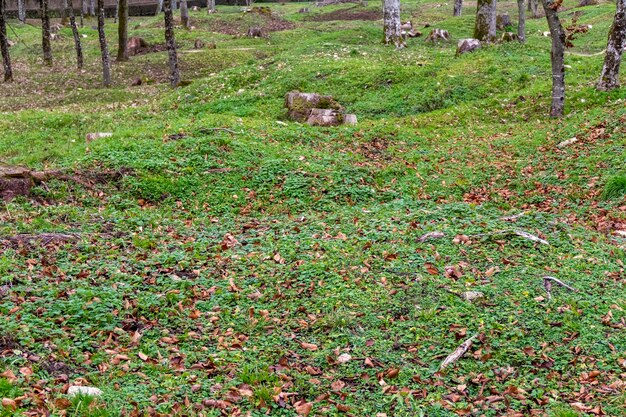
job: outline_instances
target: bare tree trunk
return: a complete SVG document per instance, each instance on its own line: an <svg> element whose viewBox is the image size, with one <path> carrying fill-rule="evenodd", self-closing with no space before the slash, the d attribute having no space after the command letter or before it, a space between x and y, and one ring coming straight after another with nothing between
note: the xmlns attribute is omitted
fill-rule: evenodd
<svg viewBox="0 0 626 417"><path fill-rule="evenodd" d="M528 11L531 12L532 12L532 17L534 18L538 18L539 16L538 8L539 4L539 0L529 0L528 3Z"/></svg>
<svg viewBox="0 0 626 417"><path fill-rule="evenodd" d="M155 14L156 17L163 9L164 4L164 0L158 0L157 4L157 8Z"/></svg>
<svg viewBox="0 0 626 417"><path fill-rule="evenodd" d="M25 23L26 15L26 13L25 0L18 0L17 4L18 6L18 19L21 23Z"/></svg>
<svg viewBox="0 0 626 417"><path fill-rule="evenodd" d="M180 74L179 70L174 29L173 15L171 7L171 3L169 0L165 0L164 5L165 38L168 51L170 74L170 80L172 87L177 87L180 82Z"/></svg>
<svg viewBox="0 0 626 417"><path fill-rule="evenodd" d="M119 12L119 0L116 0L116 6L114 18L114 23L116 23L118 22Z"/></svg>
<svg viewBox="0 0 626 417"><path fill-rule="evenodd" d="M70 25L71 25L74 41L77 59L77 65L78 69L83 69L83 58L82 47L80 39L80 35L77 28L75 16L74 11L73 0L67 0L68 6Z"/></svg>
<svg viewBox="0 0 626 417"><path fill-rule="evenodd" d="M95 7L95 1L97 0L89 0L89 11L88 15L93 17L96 16Z"/></svg>
<svg viewBox="0 0 626 417"><path fill-rule="evenodd" d="M180 3L181 18L181 22L184 28L188 30L190 28L189 23L189 14L188 9L187 0L181 0Z"/></svg>
<svg viewBox="0 0 626 417"><path fill-rule="evenodd" d="M177 9L177 0L171 0L171 7L172 11L176 11Z"/></svg>
<svg viewBox="0 0 626 417"><path fill-rule="evenodd" d="M98 24L99 41L100 45L102 59L103 75L103 85L108 88L111 84L110 63L110 58L106 38L104 26L105 24L105 13L104 0L97 0Z"/></svg>
<svg viewBox="0 0 626 417"><path fill-rule="evenodd" d="M65 26L67 23L67 0L61 0L61 3L59 13L61 20L61 25Z"/></svg>
<svg viewBox="0 0 626 417"><path fill-rule="evenodd" d="M619 75L622 56L623 51L626 46L626 0L617 0L617 10L615 16L614 21L609 33L608 41L604 63L599 82L598 81L597 88L603 91L609 91L620 87Z"/></svg>
<svg viewBox="0 0 626 417"><path fill-rule="evenodd" d="M396 48L402 48L406 46L403 38L401 32L400 9L400 0L383 0L383 7L384 31L384 43L387 45L392 44L396 46Z"/></svg>
<svg viewBox="0 0 626 417"><path fill-rule="evenodd" d="M118 34L118 47L117 62L128 61L128 50L127 46L128 40L128 21L129 13L128 0L119 0L119 11Z"/></svg>
<svg viewBox="0 0 626 417"><path fill-rule="evenodd" d="M526 21L524 0L517 0L518 4L518 10L519 14L518 19L518 39L520 43L525 43L526 40L525 35L525 27Z"/></svg>
<svg viewBox="0 0 626 417"><path fill-rule="evenodd" d="M496 0L477 0L477 9L474 33L474 38L482 41L493 42L496 38Z"/></svg>
<svg viewBox="0 0 626 417"><path fill-rule="evenodd" d="M207 13L215 13L216 11L215 4L215 0L207 0Z"/></svg>
<svg viewBox="0 0 626 417"><path fill-rule="evenodd" d="M40 0L41 13L42 27L42 44L44 65L48 66L52 66L52 56L50 38L50 22L49 13L48 0Z"/></svg>
<svg viewBox="0 0 626 417"><path fill-rule="evenodd" d="M462 8L463 0L454 0L454 3L453 16L458 17L462 15Z"/></svg>
<svg viewBox="0 0 626 417"><path fill-rule="evenodd" d="M565 96L565 69L564 62L565 42L566 36L557 13L558 3L553 2L556 0L542 0L542 4L546 17L550 31L552 40L551 61L552 67L552 90L551 117L562 117L564 112Z"/></svg>
<svg viewBox="0 0 626 417"><path fill-rule="evenodd" d="M4 81L7 82L13 81L13 77L11 61L10 57L8 41L6 29L6 5L5 0L0 0L0 52L2 56L4 73Z"/></svg>
<svg viewBox="0 0 626 417"><path fill-rule="evenodd" d="M84 19L85 9L86 5L85 0L80 0L80 24L81 28L84 27Z"/></svg>

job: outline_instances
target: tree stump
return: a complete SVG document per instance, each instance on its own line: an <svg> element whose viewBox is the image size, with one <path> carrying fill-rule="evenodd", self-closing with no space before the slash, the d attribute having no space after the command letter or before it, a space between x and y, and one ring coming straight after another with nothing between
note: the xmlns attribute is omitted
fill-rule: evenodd
<svg viewBox="0 0 626 417"><path fill-rule="evenodd" d="M0 165L0 198L7 201L17 196L25 196L29 195L31 189L34 184L34 181L28 169L21 167Z"/></svg>
<svg viewBox="0 0 626 417"><path fill-rule="evenodd" d="M433 42L433 43L442 41L446 42L450 40L450 36L448 31L446 30L434 28L426 38L425 41L428 42Z"/></svg>
<svg viewBox="0 0 626 417"><path fill-rule="evenodd" d="M467 39L463 39L459 40L457 47L456 56L458 56L467 53L472 52L478 49L482 46L481 42L476 39L471 38Z"/></svg>

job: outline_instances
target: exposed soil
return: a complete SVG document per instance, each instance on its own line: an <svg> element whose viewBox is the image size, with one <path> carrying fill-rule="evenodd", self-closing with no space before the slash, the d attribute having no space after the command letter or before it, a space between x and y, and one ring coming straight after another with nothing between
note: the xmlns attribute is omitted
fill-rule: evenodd
<svg viewBox="0 0 626 417"><path fill-rule="evenodd" d="M376 21L382 19L382 12L375 10L359 10L355 8L339 10L314 16L313 16L308 20L315 21L337 21L341 20L346 21L358 20L365 21Z"/></svg>
<svg viewBox="0 0 626 417"><path fill-rule="evenodd" d="M242 16L235 20L228 20L216 19L211 22L210 30L213 32L221 33L234 36L239 35L245 35L250 27L259 27L263 33L274 32L295 29L295 23L283 19L275 15L256 14L258 17L254 23Z"/></svg>

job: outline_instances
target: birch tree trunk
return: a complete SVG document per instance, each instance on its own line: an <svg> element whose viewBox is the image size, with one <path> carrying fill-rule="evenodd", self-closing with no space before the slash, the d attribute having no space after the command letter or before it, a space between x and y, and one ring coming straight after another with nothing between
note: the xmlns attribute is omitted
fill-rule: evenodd
<svg viewBox="0 0 626 417"><path fill-rule="evenodd" d="M564 112L565 96L565 69L564 62L565 42L566 36L557 12L555 8L559 6L552 0L542 0L542 5L545 12L552 39L551 59L552 69L552 99L550 117L562 117Z"/></svg>
<svg viewBox="0 0 626 417"><path fill-rule="evenodd" d="M626 0L617 0L617 8L613 24L610 30L604 63L599 82L598 81L597 88L602 91L609 91L620 87L619 73L623 50L626 46Z"/></svg>
<svg viewBox="0 0 626 417"><path fill-rule="evenodd" d="M97 0L97 7L98 29L100 47L101 51L103 74L103 85L108 88L111 84L110 59L106 38L104 26L105 26L105 13L104 0Z"/></svg>
<svg viewBox="0 0 626 417"><path fill-rule="evenodd" d="M462 15L462 6L463 0L454 0L454 3L453 16L458 17Z"/></svg>
<svg viewBox="0 0 626 417"><path fill-rule="evenodd" d="M384 43L387 45L392 44L396 46L396 48L402 48L406 46L401 33L400 10L400 0L383 0L383 7L384 31Z"/></svg>
<svg viewBox="0 0 626 417"><path fill-rule="evenodd" d="M25 0L18 0L17 4L18 8L18 19L21 23L25 23L26 15L26 13Z"/></svg>
<svg viewBox="0 0 626 417"><path fill-rule="evenodd" d="M525 38L525 27L526 21L524 0L517 0L518 4L518 39L520 43L525 43L526 39Z"/></svg>
<svg viewBox="0 0 626 417"><path fill-rule="evenodd" d="M169 0L165 0L164 5L165 38L168 51L168 56L170 71L170 80L172 87L177 87L180 82L180 74L179 70L174 29L173 15L171 7L171 3Z"/></svg>
<svg viewBox="0 0 626 417"><path fill-rule="evenodd" d="M128 0L119 0L119 10L118 33L118 48L117 61L119 62L128 61L128 50L127 46L128 40L128 23L129 13Z"/></svg>
<svg viewBox="0 0 626 417"><path fill-rule="evenodd" d="M41 13L42 27L42 44L44 65L48 66L52 66L52 56L50 38L50 28L49 7L48 0L40 0Z"/></svg>
<svg viewBox="0 0 626 417"><path fill-rule="evenodd" d="M207 13L211 14L216 12L215 4L215 0L207 0Z"/></svg>
<svg viewBox="0 0 626 417"><path fill-rule="evenodd" d="M77 59L77 66L79 70L83 68L83 58L82 47L80 37L77 26L74 11L73 0L67 0L69 15L70 25L71 25L74 41Z"/></svg>
<svg viewBox="0 0 626 417"><path fill-rule="evenodd" d="M496 0L477 0L477 9L474 33L474 38L482 41L491 42L495 41L496 37Z"/></svg>
<svg viewBox="0 0 626 417"><path fill-rule="evenodd" d="M189 14L188 9L187 0L181 0L180 2L181 22L184 28L188 30L190 28L189 25Z"/></svg>
<svg viewBox="0 0 626 417"><path fill-rule="evenodd" d="M0 0L0 52L2 56L4 73L4 81L9 82L13 81L13 77L11 61L10 57L8 41L6 27L6 4L5 0Z"/></svg>

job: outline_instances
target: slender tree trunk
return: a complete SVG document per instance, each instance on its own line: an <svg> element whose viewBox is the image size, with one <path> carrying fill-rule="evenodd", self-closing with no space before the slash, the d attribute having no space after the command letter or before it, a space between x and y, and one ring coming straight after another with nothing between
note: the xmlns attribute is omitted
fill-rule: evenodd
<svg viewBox="0 0 626 417"><path fill-rule="evenodd" d="M177 9L177 0L171 0L171 7L172 11L176 11Z"/></svg>
<svg viewBox="0 0 626 417"><path fill-rule="evenodd" d="M88 7L89 5L89 10L88 15L92 17L96 16L95 5L95 1L97 0L88 0L89 2Z"/></svg>
<svg viewBox="0 0 626 417"><path fill-rule="evenodd" d="M406 46L403 38L401 32L400 9L400 0L383 0L383 7L384 31L384 43L387 45L392 44L396 46L396 48L402 48Z"/></svg>
<svg viewBox="0 0 626 417"><path fill-rule="evenodd" d="M454 3L453 16L458 17L462 15L462 10L463 0L454 0Z"/></svg>
<svg viewBox="0 0 626 417"><path fill-rule="evenodd" d="M532 12L532 17L534 18L538 18L539 16L539 11L538 13L539 5L539 0L529 0L528 3L528 11L531 12Z"/></svg>
<svg viewBox="0 0 626 417"><path fill-rule="evenodd" d="M189 23L189 14L188 9L187 0L181 0L180 3L181 18L181 22L184 28L188 30L190 28Z"/></svg>
<svg viewBox="0 0 626 417"><path fill-rule="evenodd" d="M542 4L546 17L550 31L552 40L551 61L552 67L552 90L551 117L562 117L564 112L565 96L565 69L564 62L565 42L566 36L557 12L555 8L559 6L551 0L542 0Z"/></svg>
<svg viewBox="0 0 626 417"><path fill-rule="evenodd" d="M215 4L215 0L207 0L207 13L211 14L216 12Z"/></svg>
<svg viewBox="0 0 626 417"><path fill-rule="evenodd" d="M106 38L104 26L105 24L105 13L104 0L97 0L98 26L99 40L101 52L102 59L103 75L103 85L108 88L111 84L110 59Z"/></svg>
<svg viewBox="0 0 626 417"><path fill-rule="evenodd" d="M40 0L41 15L42 25L42 44L44 65L48 66L52 66L52 57L50 37L50 24L49 11L48 0Z"/></svg>
<svg viewBox="0 0 626 417"><path fill-rule="evenodd" d="M7 82L13 81L13 77L11 61L10 57L8 41L6 27L6 5L5 0L0 0L0 52L2 56L4 73L4 81Z"/></svg>
<svg viewBox="0 0 626 417"><path fill-rule="evenodd" d="M496 38L496 0L477 0L477 9L474 33L474 38L482 41L493 42Z"/></svg>
<svg viewBox="0 0 626 417"><path fill-rule="evenodd" d="M180 74L179 70L174 29L173 12L172 14L171 3L169 0L165 0L164 5L165 38L168 51L169 64L170 70L170 80L172 87L177 87L180 82Z"/></svg>
<svg viewBox="0 0 626 417"><path fill-rule="evenodd" d="M156 16L163 10L164 2L164 0L158 0L157 5L157 7L155 15Z"/></svg>
<svg viewBox="0 0 626 417"><path fill-rule="evenodd" d="M520 43L525 43L526 40L525 35L525 28L526 22L525 7L524 0L517 0L518 4L518 10L519 14L518 19L518 39Z"/></svg>
<svg viewBox="0 0 626 417"><path fill-rule="evenodd" d="M61 20L61 25L65 26L67 23L67 0L61 0L61 3L59 13Z"/></svg>
<svg viewBox="0 0 626 417"><path fill-rule="evenodd" d="M67 0L68 4L70 25L71 25L74 41L77 59L77 65L78 69L83 69L83 58L82 47L80 37L77 26L74 11L73 0Z"/></svg>
<svg viewBox="0 0 626 417"><path fill-rule="evenodd" d="M85 9L86 5L85 0L80 0L80 26L81 28L84 27L84 21Z"/></svg>
<svg viewBox="0 0 626 417"><path fill-rule="evenodd" d="M119 6L120 8L119 0L116 0L116 6L114 18L114 23L116 23L118 22L119 14Z"/></svg>
<svg viewBox="0 0 626 417"><path fill-rule="evenodd" d="M21 23L25 23L26 15L26 13L25 0L18 0L17 4L18 6L18 19Z"/></svg>
<svg viewBox="0 0 626 417"><path fill-rule="evenodd" d="M128 0L119 0L119 11L118 34L118 47L117 62L128 61L128 51L127 47L128 37L128 19L129 13Z"/></svg>
<svg viewBox="0 0 626 417"><path fill-rule="evenodd" d="M620 87L619 73L622 56L623 51L626 45L626 0L617 0L617 10L615 16L614 21L609 33L608 41L604 63L599 82L598 81L597 88L603 91L609 91Z"/></svg>

